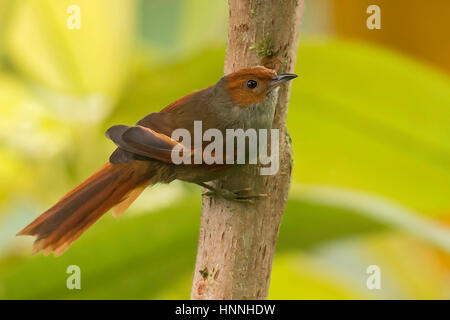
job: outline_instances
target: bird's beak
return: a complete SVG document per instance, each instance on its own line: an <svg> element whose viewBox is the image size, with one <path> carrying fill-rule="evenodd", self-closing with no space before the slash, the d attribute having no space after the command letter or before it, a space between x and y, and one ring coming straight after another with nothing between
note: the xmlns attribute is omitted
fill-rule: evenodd
<svg viewBox="0 0 450 320"><path fill-rule="evenodd" d="M269 85L272 88L278 86L283 83L291 80L297 77L299 77L295 74L279 74L272 79Z"/></svg>

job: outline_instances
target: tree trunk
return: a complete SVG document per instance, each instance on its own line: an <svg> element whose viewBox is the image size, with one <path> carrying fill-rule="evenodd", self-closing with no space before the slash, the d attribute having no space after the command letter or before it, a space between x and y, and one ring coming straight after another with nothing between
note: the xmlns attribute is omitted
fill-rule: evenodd
<svg viewBox="0 0 450 320"><path fill-rule="evenodd" d="M279 129L280 140L279 144L280 166L278 174L270 176L260 176L257 166L246 166L239 175L231 177L223 181L215 181L216 186L232 190L238 190L250 187L257 193L265 193L267 197L258 199L254 204L244 204L232 202L219 198L203 197L201 222L197 258L191 295L191 299L265 299L268 294L272 264L280 224L288 194L292 167L292 150L285 123L290 90L288 85L284 85L279 89L273 127ZM244 67L262 65L276 70L280 73L293 72L295 65L303 0L229 0L229 17L228 40L225 64L225 75Z"/></svg>

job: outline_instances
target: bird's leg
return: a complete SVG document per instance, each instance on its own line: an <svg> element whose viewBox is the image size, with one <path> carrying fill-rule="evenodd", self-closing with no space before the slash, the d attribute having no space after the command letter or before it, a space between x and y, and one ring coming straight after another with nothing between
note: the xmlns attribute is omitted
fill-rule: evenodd
<svg viewBox="0 0 450 320"><path fill-rule="evenodd" d="M217 197L221 197L227 200L232 201L238 202L249 203L253 204L254 203L253 199L261 198L268 196L265 194L253 194L249 192L253 190L250 188L246 188L238 190L234 190L234 191L222 188L215 188L205 183L197 183L197 184L209 190L205 192L204 191L203 195L211 197L215 196Z"/></svg>

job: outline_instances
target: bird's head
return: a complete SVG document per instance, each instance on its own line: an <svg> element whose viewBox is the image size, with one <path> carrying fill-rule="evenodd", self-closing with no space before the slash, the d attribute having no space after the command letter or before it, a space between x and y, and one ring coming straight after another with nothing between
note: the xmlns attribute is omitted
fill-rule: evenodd
<svg viewBox="0 0 450 320"><path fill-rule="evenodd" d="M247 107L251 105L262 103L266 98L269 91L288 81L298 77L294 74L276 74L276 72L261 66L253 67L241 69L233 73L226 75L223 79L225 88L233 102L241 107Z"/></svg>

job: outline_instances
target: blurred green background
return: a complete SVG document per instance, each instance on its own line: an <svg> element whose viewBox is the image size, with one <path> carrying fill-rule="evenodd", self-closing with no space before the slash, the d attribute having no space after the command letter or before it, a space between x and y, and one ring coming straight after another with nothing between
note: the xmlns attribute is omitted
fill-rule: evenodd
<svg viewBox="0 0 450 320"><path fill-rule="evenodd" d="M148 189L119 220L107 214L84 235L61 257L31 256L31 238L16 238L17 232L105 162L115 146L104 137L104 131L112 124L132 124L148 113L156 111L185 94L215 83L223 73L228 10L226 1L192 0L139 1L121 0L0 0L0 299L185 299L189 296L196 251L201 201L199 188L179 182ZM293 84L287 124L293 141L295 162L291 192L281 229L273 270L269 299L449 299L450 295L450 46L448 40L450 2L442 0L424 1L306 0L296 71L300 76ZM369 4L380 4L382 30L366 30L366 9ZM68 290L66 268L73 264L81 267L81 290ZM68 6L73 4L81 7L81 29L70 30L66 27ZM366 268L375 264L381 269L381 290L368 290ZM181 200L174 204L174 194Z"/></svg>

